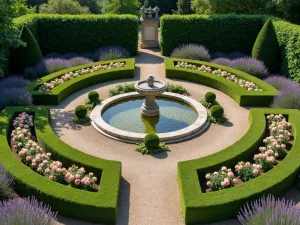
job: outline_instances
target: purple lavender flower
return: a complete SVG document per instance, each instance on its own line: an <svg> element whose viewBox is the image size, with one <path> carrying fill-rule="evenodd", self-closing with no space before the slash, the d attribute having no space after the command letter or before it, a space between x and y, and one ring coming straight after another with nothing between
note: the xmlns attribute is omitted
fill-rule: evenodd
<svg viewBox="0 0 300 225"><path fill-rule="evenodd" d="M300 225L300 210L293 201L289 201L284 199L277 199L271 195L267 197L263 197L258 200L251 203L248 203L242 208L237 216L242 225L271 225L275 224L290 225Z"/></svg>
<svg viewBox="0 0 300 225"><path fill-rule="evenodd" d="M50 59L46 59L39 63L35 68L39 77L47 75L64 69L70 68L71 66L70 62L68 60L60 58L48 58Z"/></svg>
<svg viewBox="0 0 300 225"><path fill-rule="evenodd" d="M0 110L4 109L7 106L29 106L33 105L33 101L32 96L29 92L21 88L12 87L10 88L3 88L5 89L1 90L0 97Z"/></svg>
<svg viewBox="0 0 300 225"><path fill-rule="evenodd" d="M296 82L291 79L287 78L283 76L278 75L274 75L265 79L264 81L268 83L274 87L279 90L286 89L291 89L298 86L299 88L299 86Z"/></svg>
<svg viewBox="0 0 300 225"><path fill-rule="evenodd" d="M234 52L230 52L227 56L228 59L234 59L247 57L247 54L243 53L244 52L235 51Z"/></svg>
<svg viewBox="0 0 300 225"><path fill-rule="evenodd" d="M13 180L9 173L8 173L4 167L0 164L0 200L3 199L7 198L12 197L13 193L14 193L12 185L13 184Z"/></svg>
<svg viewBox="0 0 300 225"><path fill-rule="evenodd" d="M231 60L226 58L217 58L213 60L210 62L217 64L226 66L230 67L231 65Z"/></svg>
<svg viewBox="0 0 300 225"><path fill-rule="evenodd" d="M268 75L268 71L266 67L263 62L257 59L252 58L248 57L244 57L246 58L241 58L233 60L232 59L231 67L242 71L250 74L257 77L262 78Z"/></svg>
<svg viewBox="0 0 300 225"><path fill-rule="evenodd" d="M173 51L170 56L170 57L175 58L180 58L205 61L210 61L211 56L210 56L209 52L204 46L195 44L189 44L187 45L183 45L173 50Z"/></svg>
<svg viewBox="0 0 300 225"><path fill-rule="evenodd" d="M56 219L57 213L52 212L50 207L39 202L33 197L29 198L31 197L23 199L13 199L6 201L0 202L0 224L11 225L19 224L26 225L56 225Z"/></svg>
<svg viewBox="0 0 300 225"><path fill-rule="evenodd" d="M29 81L19 76L10 76L5 78L0 81L0 88L4 88L17 87L22 88L26 86L29 82Z"/></svg>
<svg viewBox="0 0 300 225"><path fill-rule="evenodd" d="M119 46L105 46L107 47L102 47L95 51L94 56L94 60L95 62L100 61L111 60L124 58L128 58L130 57L130 53L124 48Z"/></svg>
<svg viewBox="0 0 300 225"><path fill-rule="evenodd" d="M298 109L300 109L300 88L299 86L295 86L293 87L289 87L285 89L281 89L279 94L275 97L271 106L271 107L276 108Z"/></svg>
<svg viewBox="0 0 300 225"><path fill-rule="evenodd" d="M89 60L91 59L80 57L77 57L69 59L69 63L71 64L71 67L73 67L81 65L93 63L93 61Z"/></svg>

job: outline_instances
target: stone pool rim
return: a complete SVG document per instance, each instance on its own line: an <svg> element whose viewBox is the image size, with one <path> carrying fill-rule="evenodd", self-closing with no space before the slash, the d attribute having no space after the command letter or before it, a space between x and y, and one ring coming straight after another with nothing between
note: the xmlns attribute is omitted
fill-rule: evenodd
<svg viewBox="0 0 300 225"><path fill-rule="evenodd" d="M122 130L114 127L105 122L102 117L102 113L109 107L117 102L129 99L139 98L142 96L137 92L128 93L122 94L106 99L100 104L96 106L90 115L92 125L96 130L104 135L117 140L130 143L135 143L142 142L147 133L136 133ZM197 112L198 116L195 122L189 126L183 129L178 130L173 132L163 133L159 133L157 134L163 142L169 143L178 142L191 138L197 135L203 131L208 127L209 123L207 119L208 117L207 110L202 104L195 100L189 97L182 95L168 92L164 92L166 93L157 96L162 98L176 100L184 103L190 106Z"/></svg>

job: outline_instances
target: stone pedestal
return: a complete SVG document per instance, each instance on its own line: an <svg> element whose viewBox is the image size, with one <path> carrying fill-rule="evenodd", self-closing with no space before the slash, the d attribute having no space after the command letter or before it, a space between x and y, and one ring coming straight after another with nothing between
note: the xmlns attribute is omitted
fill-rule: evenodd
<svg viewBox="0 0 300 225"><path fill-rule="evenodd" d="M153 20L147 20L141 21L141 43L140 47L143 49L146 48L157 48L159 47L158 36L158 32L159 20L155 19L151 19Z"/></svg>
<svg viewBox="0 0 300 225"><path fill-rule="evenodd" d="M155 100L155 96L144 96L146 97L146 101L143 104L141 108L141 112L143 116L148 117L155 117L159 115L159 107L156 102Z"/></svg>

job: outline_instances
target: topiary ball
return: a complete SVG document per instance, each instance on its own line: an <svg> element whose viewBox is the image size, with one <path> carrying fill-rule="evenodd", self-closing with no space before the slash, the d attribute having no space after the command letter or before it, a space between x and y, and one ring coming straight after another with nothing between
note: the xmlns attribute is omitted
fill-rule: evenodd
<svg viewBox="0 0 300 225"><path fill-rule="evenodd" d="M85 106L81 105L80 105L76 107L75 110L75 115L79 118L85 118L87 114L87 110Z"/></svg>
<svg viewBox="0 0 300 225"><path fill-rule="evenodd" d="M150 149L157 149L160 143L160 140L158 136L154 133L150 133L146 135L144 139L144 143L147 148Z"/></svg>
<svg viewBox="0 0 300 225"><path fill-rule="evenodd" d="M91 102L97 102L99 100L99 96L98 92L94 91L91 91L90 93L89 91L88 98Z"/></svg>
<svg viewBox="0 0 300 225"><path fill-rule="evenodd" d="M205 98L206 102L213 103L216 101L216 94L212 92L208 92L205 94Z"/></svg>
<svg viewBox="0 0 300 225"><path fill-rule="evenodd" d="M222 118L224 115L224 111L223 107L219 105L216 105L212 107L211 110L211 116L215 118Z"/></svg>

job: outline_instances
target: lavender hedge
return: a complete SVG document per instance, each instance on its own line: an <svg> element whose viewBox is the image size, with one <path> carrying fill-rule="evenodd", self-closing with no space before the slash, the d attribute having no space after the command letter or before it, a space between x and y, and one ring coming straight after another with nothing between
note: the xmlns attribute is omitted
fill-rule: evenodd
<svg viewBox="0 0 300 225"><path fill-rule="evenodd" d="M12 185L13 184L13 180L9 173L8 173L4 167L0 164L0 200L8 198L12 196L14 192Z"/></svg>

